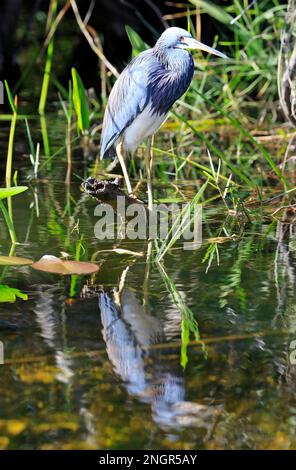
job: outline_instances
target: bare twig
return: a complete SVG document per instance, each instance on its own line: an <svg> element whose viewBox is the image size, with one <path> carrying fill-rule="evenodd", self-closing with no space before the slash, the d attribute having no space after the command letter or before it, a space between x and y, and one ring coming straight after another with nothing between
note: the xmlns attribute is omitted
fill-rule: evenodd
<svg viewBox="0 0 296 470"><path fill-rule="evenodd" d="M85 17L83 21L85 25L88 24L89 21L93 12L93 11L95 4L95 0L91 0L91 2L89 6L88 10Z"/></svg>
<svg viewBox="0 0 296 470"><path fill-rule="evenodd" d="M58 26L64 16L69 9L71 5L71 4L70 0L68 0L66 4L64 6L59 12L52 26L48 32L47 36L45 40L40 54L38 60L40 60L46 49L51 39L55 33Z"/></svg>
<svg viewBox="0 0 296 470"><path fill-rule="evenodd" d="M71 4L76 20L81 31L83 33L91 48L99 58L116 78L120 75L119 74L116 69L108 60L104 55L102 51L95 43L92 36L91 35L83 21L81 17L75 0L70 0Z"/></svg>
<svg viewBox="0 0 296 470"><path fill-rule="evenodd" d="M282 210L287 209L293 208L296 207L296 204L289 204L291 205L286 205L278 208L270 215L274 216L279 212Z"/></svg>
<svg viewBox="0 0 296 470"><path fill-rule="evenodd" d="M253 0L246 8L244 8L242 12L237 16L230 21L231 26L232 25L240 19L246 12L248 10L255 4L257 0Z"/></svg>
<svg viewBox="0 0 296 470"><path fill-rule="evenodd" d="M182 12L170 14L165 15L162 17L166 20L171 20L188 17L188 15L193 16L193 15L197 15L199 14L199 10L193 9L186 10Z"/></svg>
<svg viewBox="0 0 296 470"><path fill-rule="evenodd" d="M47 16L46 27L46 32L48 32L52 21L52 17L53 7L54 0L50 0L50 2Z"/></svg>
<svg viewBox="0 0 296 470"><path fill-rule="evenodd" d="M168 28L169 26L169 24L167 23L162 15L161 11L157 5L151 0L144 0L145 2L154 12L161 22L163 24L164 28Z"/></svg>
<svg viewBox="0 0 296 470"><path fill-rule="evenodd" d="M199 40L201 40L201 15L200 0L196 0L196 38Z"/></svg>

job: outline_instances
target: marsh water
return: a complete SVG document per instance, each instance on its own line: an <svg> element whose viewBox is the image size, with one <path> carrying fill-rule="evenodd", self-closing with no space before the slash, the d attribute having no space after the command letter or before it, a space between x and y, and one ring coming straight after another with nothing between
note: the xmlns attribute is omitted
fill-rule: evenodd
<svg viewBox="0 0 296 470"><path fill-rule="evenodd" d="M61 152L41 169L37 180L28 178L32 173L24 127L21 123L17 132L14 166L18 184L28 184L30 190L12 199L14 221L19 244L12 248L6 227L1 218L0 249L2 255L12 254L37 260L45 254L59 256L65 252L72 258L97 262L101 269L95 274L84 276L62 276L36 271L29 266L17 267L0 266L1 284L18 289L28 295L28 300L0 304L0 339L4 345L4 365L0 365L0 448L8 449L296 449L296 408L295 387L296 371L290 342L296 339L296 254L293 227L264 216L240 222L226 213L223 205L216 201L206 205L203 212L203 244L198 250L185 251L179 242L164 256L163 271L147 255L147 242L139 240L98 240L94 234L96 200L81 192L80 183L89 173L93 162L79 145L73 150L73 174L71 186L65 185L65 150ZM201 186L198 180L180 180L177 187L189 200ZM175 190L171 184L158 182L156 189L160 198L171 197ZM58 149L63 144L64 130L59 134L57 125L51 138ZM1 132L1 154L5 154L9 130L4 126ZM200 341L190 331L190 321L199 329ZM184 304L192 312L193 318L184 317ZM111 251L116 246L134 253ZM30 125L38 134L39 122Z"/></svg>

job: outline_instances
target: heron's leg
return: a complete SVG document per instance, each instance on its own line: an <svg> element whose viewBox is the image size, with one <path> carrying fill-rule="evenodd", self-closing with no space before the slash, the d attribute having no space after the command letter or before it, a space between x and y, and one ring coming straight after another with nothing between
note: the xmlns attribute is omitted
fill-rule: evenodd
<svg viewBox="0 0 296 470"><path fill-rule="evenodd" d="M124 146L122 138L116 147L116 152L122 169L125 181L127 188L128 193L131 194L132 194L132 188L127 170L125 163L125 151Z"/></svg>
<svg viewBox="0 0 296 470"><path fill-rule="evenodd" d="M145 157L146 172L147 178L147 184L148 204L148 208L151 212L152 211L153 207L153 196L152 183L151 174L153 163L153 157L152 148L153 136L150 136L147 141L147 145Z"/></svg>

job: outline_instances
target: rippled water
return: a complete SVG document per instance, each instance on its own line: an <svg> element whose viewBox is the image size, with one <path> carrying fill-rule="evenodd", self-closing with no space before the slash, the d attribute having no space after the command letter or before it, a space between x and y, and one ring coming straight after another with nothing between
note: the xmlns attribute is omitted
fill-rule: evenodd
<svg viewBox="0 0 296 470"><path fill-rule="evenodd" d="M204 211L203 246L197 251L184 251L179 243L165 258L164 268L178 295L193 313L198 325L202 342L195 342L192 335L187 348L180 335L186 323L156 264L146 262L147 242L123 241L117 246L144 254L140 258L111 252L114 241L99 241L94 236L94 209L97 202L80 191L78 177L68 189L63 182L65 167L57 158L47 176L31 184L27 192L13 199L13 211L18 242L14 254L36 259L45 254L59 255L62 250L74 257L81 242L81 259L99 261L100 269L96 275L63 277L36 271L29 267L0 267L1 283L17 288L29 295L29 300L0 304L0 340L4 343L5 364L0 366L0 447L11 449L137 449L182 449L295 448L296 406L295 392L296 366L290 362L290 342L296 339L295 276L294 228L269 220L246 224L242 236L234 239L217 239L224 224L230 234L239 232L217 204L212 203ZM22 157L24 149L20 142L17 152L18 183L26 183L26 177L31 171L28 160ZM73 172L86 177L89 161L82 162L82 151L77 148ZM8 254L10 250L8 234L1 218L0 254ZM219 252L219 265L215 254L210 267L205 259L210 243L216 241ZM185 193L193 193L198 182L179 182ZM160 187L164 196L168 188Z"/></svg>

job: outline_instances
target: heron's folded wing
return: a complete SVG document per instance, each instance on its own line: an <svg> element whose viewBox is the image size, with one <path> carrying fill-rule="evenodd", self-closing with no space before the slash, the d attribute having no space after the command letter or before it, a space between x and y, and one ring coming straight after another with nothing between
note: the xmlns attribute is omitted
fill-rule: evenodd
<svg viewBox="0 0 296 470"><path fill-rule="evenodd" d="M101 158L107 155L109 150L124 131L143 110L149 101L149 89L147 82L149 71L149 51L146 51L134 59L121 74L117 80L110 94L107 107L105 112L101 137Z"/></svg>

